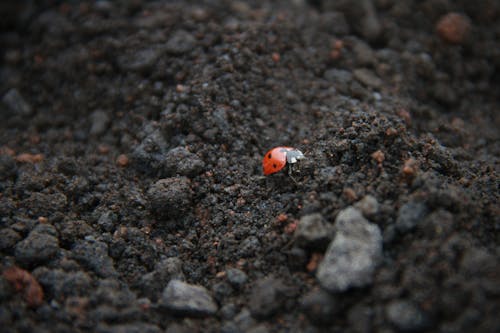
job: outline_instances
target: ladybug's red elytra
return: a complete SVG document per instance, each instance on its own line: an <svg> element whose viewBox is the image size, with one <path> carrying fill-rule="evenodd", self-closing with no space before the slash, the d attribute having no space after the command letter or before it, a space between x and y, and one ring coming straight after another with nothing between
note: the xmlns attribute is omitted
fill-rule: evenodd
<svg viewBox="0 0 500 333"><path fill-rule="evenodd" d="M292 147L281 146L270 149L265 155L262 162L264 175L269 175L277 172L283 169L287 163L291 166L299 160L305 158L304 154L299 150Z"/></svg>

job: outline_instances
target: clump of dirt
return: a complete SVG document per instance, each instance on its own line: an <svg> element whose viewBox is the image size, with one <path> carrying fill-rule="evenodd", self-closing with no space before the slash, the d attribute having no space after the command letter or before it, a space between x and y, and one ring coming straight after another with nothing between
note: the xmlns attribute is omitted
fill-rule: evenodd
<svg viewBox="0 0 500 333"><path fill-rule="evenodd" d="M466 1L254 1L152 2L136 0L119 2L25 2L0 5L2 15L0 85L0 219L0 278L1 326L7 332L27 331L136 332L327 332L405 331L500 332L499 313L499 127L500 7L494 0L472 5ZM307 156L294 165L294 181L284 172L262 176L262 154L276 146L293 146Z"/></svg>

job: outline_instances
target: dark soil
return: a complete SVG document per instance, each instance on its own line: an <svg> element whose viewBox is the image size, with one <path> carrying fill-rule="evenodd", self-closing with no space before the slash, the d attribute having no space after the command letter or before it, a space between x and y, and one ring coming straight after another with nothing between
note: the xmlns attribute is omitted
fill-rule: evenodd
<svg viewBox="0 0 500 333"><path fill-rule="evenodd" d="M225 1L221 0L153 2L135 0L86 2L31 1L2 2L0 89L0 323L2 332L391 332L403 331L500 332L499 142L500 132L500 4L496 1L401 0L313 1ZM291 177L284 171L265 177L260 164L266 151L280 145L295 147L305 153Z"/></svg>

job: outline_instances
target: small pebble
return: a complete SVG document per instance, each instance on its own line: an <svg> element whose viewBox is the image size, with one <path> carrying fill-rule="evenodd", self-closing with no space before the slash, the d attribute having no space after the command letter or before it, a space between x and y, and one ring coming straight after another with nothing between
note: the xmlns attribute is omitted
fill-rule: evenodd
<svg viewBox="0 0 500 333"><path fill-rule="evenodd" d="M230 268L226 270L226 275L228 280L234 288L241 288L247 282L248 278L248 277L245 272L235 268Z"/></svg>
<svg viewBox="0 0 500 333"><path fill-rule="evenodd" d="M192 207L192 200L193 192L191 188L191 181L185 177L173 177L159 180L150 187L147 193L150 205L150 209L152 213L162 219L166 219L179 218L188 212Z"/></svg>
<svg viewBox="0 0 500 333"><path fill-rule="evenodd" d="M191 50L196 46L196 39L191 34L184 30L175 31L166 44L166 48L167 52L178 55L189 52Z"/></svg>
<svg viewBox="0 0 500 333"><path fill-rule="evenodd" d="M118 274L114 267L114 261L108 254L108 248L107 244L102 242L89 240L79 240L72 249L71 256L81 264L87 268L95 272L100 277L106 278L107 277L116 277Z"/></svg>
<svg viewBox="0 0 500 333"><path fill-rule="evenodd" d="M117 165L121 167L126 167L129 163L129 159L126 154L121 154L117 157L116 161Z"/></svg>
<svg viewBox="0 0 500 333"><path fill-rule="evenodd" d="M204 170L205 164L197 155L190 152L184 147L179 147L172 149L167 153L165 157L166 169L166 175L172 176L177 174L189 177L193 177L199 174Z"/></svg>
<svg viewBox="0 0 500 333"><path fill-rule="evenodd" d="M22 263L31 265L36 264L41 264L53 258L59 250L59 241L55 236L35 229L23 240L16 245L15 250L15 254L16 260Z"/></svg>
<svg viewBox="0 0 500 333"><path fill-rule="evenodd" d="M252 292L250 296L249 303L250 309L253 317L258 318L266 318L276 313L282 306L284 300L282 292L284 288L281 280L271 277L265 277L267 278L262 278L255 282L255 285L251 288Z"/></svg>
<svg viewBox="0 0 500 333"><path fill-rule="evenodd" d="M383 83L383 81L372 71L368 69L364 68L358 68L353 71L354 78L356 79L365 86L377 89L381 87Z"/></svg>
<svg viewBox="0 0 500 333"><path fill-rule="evenodd" d="M176 315L197 317L202 316L207 316L215 314L218 308L216 304L208 292L203 286L193 285L177 280L171 280L163 292L160 302L161 305Z"/></svg>
<svg viewBox="0 0 500 333"><path fill-rule="evenodd" d="M428 211L426 206L424 203L411 201L403 205L399 210L395 225L397 230L402 233L408 232L413 229L416 225L420 223L426 215Z"/></svg>
<svg viewBox="0 0 500 333"><path fill-rule="evenodd" d="M324 220L321 214L310 214L302 217L299 222L295 231L294 236L296 240L299 247L307 247L319 249L325 249L329 242L333 236L333 227Z"/></svg>
<svg viewBox="0 0 500 333"><path fill-rule="evenodd" d="M377 200L374 196L370 195L366 195L363 199L357 202L354 206L362 212L365 217L369 218L374 216L379 212L380 206Z"/></svg>
<svg viewBox="0 0 500 333"><path fill-rule="evenodd" d="M101 110L98 110L93 112L90 116L90 120L91 124L90 128L89 133L92 136L99 136L103 134L104 134L108 127L110 122L110 117L109 119L108 113Z"/></svg>
<svg viewBox="0 0 500 333"><path fill-rule="evenodd" d="M470 21L468 17L462 14L453 12L447 14L440 18L436 25L436 30L440 38L445 41L451 44L462 44L466 39L469 35L471 28Z"/></svg>
<svg viewBox="0 0 500 333"><path fill-rule="evenodd" d="M337 314L341 308L333 296L326 291L322 289L316 289L311 291L304 295L300 301L300 306L301 308L312 323L316 324L325 325L331 324L335 319L335 314Z"/></svg>
<svg viewBox="0 0 500 333"><path fill-rule="evenodd" d="M2 101L12 113L17 115L24 116L29 116L32 112L32 108L30 104L24 99L17 89L11 89L3 96Z"/></svg>
<svg viewBox="0 0 500 333"><path fill-rule="evenodd" d="M325 257L319 266L316 276L323 287L332 292L341 292L353 287L362 287L372 283L374 270L382 258L382 237L381 232L378 226L371 223L363 217L360 211L352 207L349 207L339 212L335 222L336 235L326 251Z"/></svg>
<svg viewBox="0 0 500 333"><path fill-rule="evenodd" d="M406 300L396 300L387 305L385 310L387 318L396 328L402 331L407 332L419 332L424 331L429 328L429 320L424 312L411 302Z"/></svg>

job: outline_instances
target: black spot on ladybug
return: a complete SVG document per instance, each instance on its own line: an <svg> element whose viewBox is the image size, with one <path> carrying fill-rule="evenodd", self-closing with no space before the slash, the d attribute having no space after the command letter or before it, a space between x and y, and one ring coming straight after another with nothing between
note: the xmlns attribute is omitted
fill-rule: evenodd
<svg viewBox="0 0 500 333"><path fill-rule="evenodd" d="M270 154L272 153L268 154L268 158L271 159L272 158L272 154Z"/></svg>
<svg viewBox="0 0 500 333"><path fill-rule="evenodd" d="M277 168L277 165L275 164L273 164L273 168Z"/></svg>

